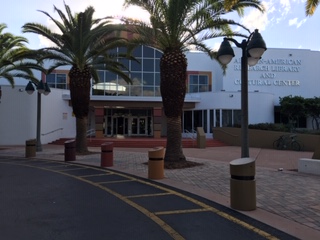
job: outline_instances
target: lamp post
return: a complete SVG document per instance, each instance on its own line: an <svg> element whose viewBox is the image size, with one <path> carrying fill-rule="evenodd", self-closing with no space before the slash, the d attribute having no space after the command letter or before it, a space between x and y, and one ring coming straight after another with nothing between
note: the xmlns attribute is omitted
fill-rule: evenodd
<svg viewBox="0 0 320 240"><path fill-rule="evenodd" d="M249 150L248 127L248 66L254 66L258 62L262 55L266 50L266 45L260 33L259 33L257 29L251 33L247 39L245 39L240 43L232 38L224 38L224 39L218 51L217 55L218 59L222 64L227 65L235 55L229 41L233 42L237 47L242 49L241 66L241 157L244 158L249 157Z"/></svg>
<svg viewBox="0 0 320 240"><path fill-rule="evenodd" d="M51 91L47 83L43 83L42 79L39 83L36 83L29 81L25 89L28 94L31 95L35 90L34 86L32 85L35 85L37 90L38 90L37 95L37 120L36 139L36 151L38 152L42 151L41 136L40 138L41 128L41 94L48 95Z"/></svg>

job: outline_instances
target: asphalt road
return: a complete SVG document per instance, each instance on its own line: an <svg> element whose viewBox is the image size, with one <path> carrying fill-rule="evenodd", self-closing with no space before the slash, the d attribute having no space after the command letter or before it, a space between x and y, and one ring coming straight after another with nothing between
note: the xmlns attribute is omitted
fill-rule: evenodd
<svg viewBox="0 0 320 240"><path fill-rule="evenodd" d="M297 239L238 212L192 194L151 181L108 169L104 169L83 165L48 160L0 157L0 240L29 240L34 239L49 240L71 240L140 239L153 239L194 239L198 240L213 239Z"/></svg>

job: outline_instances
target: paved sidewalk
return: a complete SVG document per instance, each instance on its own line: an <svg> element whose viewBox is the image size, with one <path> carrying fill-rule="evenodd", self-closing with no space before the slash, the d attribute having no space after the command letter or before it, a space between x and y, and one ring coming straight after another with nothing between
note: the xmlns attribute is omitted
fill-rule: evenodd
<svg viewBox="0 0 320 240"><path fill-rule="evenodd" d="M311 158L313 152L299 152L252 148L250 151L250 156L256 159L257 203L257 210L243 213L265 223L297 237L301 239L320 239L320 176L310 175L296 172L298 158ZM175 170L165 170L165 178L157 181L165 184L199 195L226 206L230 206L230 185L229 162L240 157L241 148L237 147L216 147L203 149L189 148L184 149L185 154L189 160L203 163L204 165L192 168ZM146 163L148 160L148 149L134 148L129 149L125 148L114 148L114 164L113 169L129 173L146 178L148 169ZM42 152L37 152L37 158L51 159L64 161L64 146L44 145ZM97 153L84 156L77 156L76 163L82 163L96 166L100 166L100 148L90 148L90 151ZM24 146L0 147L0 155L7 155L24 157L25 151ZM279 168L284 169L279 172Z"/></svg>

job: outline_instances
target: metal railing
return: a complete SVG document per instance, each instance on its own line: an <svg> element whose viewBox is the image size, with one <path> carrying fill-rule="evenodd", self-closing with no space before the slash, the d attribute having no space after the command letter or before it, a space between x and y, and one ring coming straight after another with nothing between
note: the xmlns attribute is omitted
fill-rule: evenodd
<svg viewBox="0 0 320 240"><path fill-rule="evenodd" d="M197 132L193 129L190 131L186 129L184 131L185 135L186 133L186 138L190 138L192 140L192 144L194 147L195 143L196 137Z"/></svg>
<svg viewBox="0 0 320 240"><path fill-rule="evenodd" d="M48 135L52 133L56 132L60 130L63 130L63 128L60 128L53 130L49 132L42 134L41 135L43 136Z"/></svg>
<svg viewBox="0 0 320 240"><path fill-rule="evenodd" d="M190 131L186 129L185 128L184 133L185 133L187 138L195 139L196 131L193 129Z"/></svg>
<svg viewBox="0 0 320 240"><path fill-rule="evenodd" d="M95 136L96 131L95 133L95 129L91 129L87 130L86 136L89 137L90 142L91 140L91 138L94 134Z"/></svg>

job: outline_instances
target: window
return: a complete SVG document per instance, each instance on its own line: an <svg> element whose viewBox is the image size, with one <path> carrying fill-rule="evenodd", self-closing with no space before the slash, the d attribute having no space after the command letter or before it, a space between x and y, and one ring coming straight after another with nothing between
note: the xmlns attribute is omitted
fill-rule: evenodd
<svg viewBox="0 0 320 240"><path fill-rule="evenodd" d="M131 85L127 83L118 75L106 70L102 70L98 72L100 79L100 83L93 86L93 95L136 96L160 96L160 60L162 53L156 49L150 47L144 46L139 46L133 50L133 55L138 61L129 60L122 58L118 58L118 61L129 69L124 69L130 77L132 81ZM126 52L126 49L122 48L117 48L114 53L121 52ZM110 94L110 86L112 86L114 90Z"/></svg>
<svg viewBox="0 0 320 240"><path fill-rule="evenodd" d="M144 73L143 76L143 84L145 85L149 85L154 86L154 80L155 82L154 74L152 73Z"/></svg>
<svg viewBox="0 0 320 240"><path fill-rule="evenodd" d="M142 68L141 59L137 58L137 60L140 62L132 61L131 62L131 71L142 71Z"/></svg>
<svg viewBox="0 0 320 240"><path fill-rule="evenodd" d="M48 84L50 88L68 89L67 78L67 74L65 73L52 73L47 75L46 76L46 81Z"/></svg>
<svg viewBox="0 0 320 240"><path fill-rule="evenodd" d="M119 58L119 62L125 67L122 68L125 72L128 68L129 70L129 60L124 58L120 59Z"/></svg>
<svg viewBox="0 0 320 240"><path fill-rule="evenodd" d="M226 127L239 126L241 123L241 110L233 109L206 109L204 110L187 110L183 112L183 132L193 132L197 130L197 127L203 127L204 133L212 133L212 128L217 127Z"/></svg>
<svg viewBox="0 0 320 240"><path fill-rule="evenodd" d="M221 127L221 120L220 115L221 117L220 111L221 113L220 109L216 109L215 112L215 126L217 127Z"/></svg>
<svg viewBox="0 0 320 240"><path fill-rule="evenodd" d="M144 59L143 62L143 68L144 72L154 72L154 59Z"/></svg>
<svg viewBox="0 0 320 240"><path fill-rule="evenodd" d="M241 126L241 120L242 116L241 114L241 110L233 110L233 126Z"/></svg>
<svg viewBox="0 0 320 240"><path fill-rule="evenodd" d="M210 77L211 73L192 73L188 75L188 93L193 93L206 92L211 91Z"/></svg>
<svg viewBox="0 0 320 240"><path fill-rule="evenodd" d="M155 86L160 86L160 73L155 73Z"/></svg>
<svg viewBox="0 0 320 240"><path fill-rule="evenodd" d="M149 58L154 58L155 53L154 55L154 49L146 47L144 48L143 49L143 53L144 57Z"/></svg>
<svg viewBox="0 0 320 240"><path fill-rule="evenodd" d="M208 76L204 75L199 75L199 92L207 92L208 90Z"/></svg>
<svg viewBox="0 0 320 240"><path fill-rule="evenodd" d="M206 133L207 131L207 110L194 110L190 111L184 111L183 116L183 122L184 132L188 132L192 133L196 132L198 127L202 127Z"/></svg>
<svg viewBox="0 0 320 240"><path fill-rule="evenodd" d="M115 74L111 72L107 72L106 75L105 82L114 82L118 79L117 78L116 74Z"/></svg>
<svg viewBox="0 0 320 240"><path fill-rule="evenodd" d="M96 72L98 72L99 80L100 82L104 82L105 78L105 72L100 70L98 71Z"/></svg>
<svg viewBox="0 0 320 240"><path fill-rule="evenodd" d="M184 113L183 121L184 131L193 132L193 126L192 122L193 116L192 118L193 112L191 111L184 111L183 115Z"/></svg>
<svg viewBox="0 0 320 240"><path fill-rule="evenodd" d="M196 130L197 130L197 127L203 127L203 111L201 110L194 110L193 113L193 118L194 116L193 123L193 129Z"/></svg>

